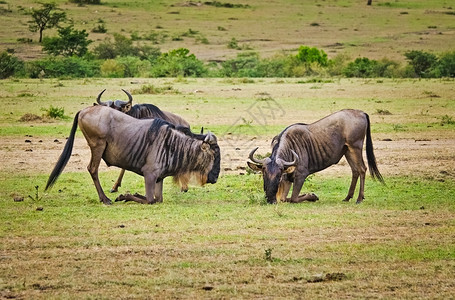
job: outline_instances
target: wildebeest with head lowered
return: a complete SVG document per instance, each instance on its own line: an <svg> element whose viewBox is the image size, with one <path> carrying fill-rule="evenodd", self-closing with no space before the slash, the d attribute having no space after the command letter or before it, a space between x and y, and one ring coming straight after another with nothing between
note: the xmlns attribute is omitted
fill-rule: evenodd
<svg viewBox="0 0 455 300"><path fill-rule="evenodd" d="M119 196L116 200L128 200L150 204L163 201L162 194L163 179L168 176L173 176L176 182L188 182L191 177L197 178L199 184L216 183L220 170L220 150L215 136L211 133L204 135L191 133L187 127L177 127L161 119L136 119L118 111L102 106L94 106L82 110L76 114L69 138L59 159L50 176L46 186L46 190L53 185L63 170L71 155L76 130L78 124L86 139L91 151L91 159L87 168L95 185L100 201L106 204L112 203L102 189L98 177L98 168L102 158L108 166L116 166L144 176L145 182L146 196L128 194Z"/></svg>
<svg viewBox="0 0 455 300"><path fill-rule="evenodd" d="M103 91L101 91L96 100L98 105L106 106L124 113L138 119L143 119L158 118L164 120L177 126L182 126L190 128L189 123L179 116L169 112L163 111L155 105L151 104L136 104L132 106L133 97L129 92L123 89L122 90L128 97L128 101L116 100L101 101L101 97L106 90L105 88ZM117 192L121 184L125 171L126 170L122 169L117 180L114 184L110 191L113 192ZM181 183L182 189L184 192L189 188Z"/></svg>
<svg viewBox="0 0 455 300"><path fill-rule="evenodd" d="M357 203L361 203L364 198L364 188L366 168L362 155L363 144L366 135L366 155L370 172L373 177L384 183L383 179L377 167L372 144L369 115L359 110L346 109L332 114L312 124L304 124L300 123L289 126L273 139L271 156L261 160L255 159L254 154L258 147L252 150L249 157L254 163L248 162L249 167L257 171L261 171L263 175L264 189L268 203L276 203L277 198L283 201L298 202L306 200L312 201L319 200L315 194L307 194L299 196L300 191L307 176L338 163L341 158L345 156L352 170L352 179L348 194L344 201L349 201L353 196L358 179L360 176L360 188ZM293 182L293 191L290 199L286 198Z"/></svg>

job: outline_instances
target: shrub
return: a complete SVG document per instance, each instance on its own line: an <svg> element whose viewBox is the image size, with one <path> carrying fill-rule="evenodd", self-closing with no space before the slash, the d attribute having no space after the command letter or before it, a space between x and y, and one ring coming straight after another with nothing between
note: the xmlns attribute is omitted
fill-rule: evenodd
<svg viewBox="0 0 455 300"><path fill-rule="evenodd" d="M118 33L114 33L114 43L110 39L106 39L105 42L99 44L94 50L95 55L100 59L112 59L118 56L137 56L140 52L138 48L134 46L132 40Z"/></svg>
<svg viewBox="0 0 455 300"><path fill-rule="evenodd" d="M316 63L320 65L321 66L327 66L328 64L328 57L326 53L322 50L320 50L316 48L315 47L311 48L307 46L300 46L300 47L296 56L297 59L301 62L308 64Z"/></svg>
<svg viewBox="0 0 455 300"><path fill-rule="evenodd" d="M43 39L43 50L49 54L54 55L72 56L74 55L78 56L82 56L86 54L88 50L88 46L92 41L87 39L88 33L84 30L75 30L72 25L62 28L58 29L58 37L46 38Z"/></svg>
<svg viewBox="0 0 455 300"><path fill-rule="evenodd" d="M151 70L151 75L155 77L176 77L180 76L189 77L199 77L203 76L207 74L207 70L204 65L202 61L198 60L194 54L189 54L189 50L185 48L181 48L173 50L166 53L162 53L154 63Z"/></svg>
<svg viewBox="0 0 455 300"><path fill-rule="evenodd" d="M122 57L115 59L118 64L123 66L123 77L145 77L149 76L150 71L151 67L151 63L149 61L145 60L141 60L140 58L136 57L126 56L128 57Z"/></svg>
<svg viewBox="0 0 455 300"><path fill-rule="evenodd" d="M122 64L113 59L109 59L105 61L104 62L100 68L101 75L105 77L116 78L124 77L125 70L125 66Z"/></svg>
<svg viewBox="0 0 455 300"><path fill-rule="evenodd" d="M62 57L58 58L52 57L48 57L43 59L37 60L26 64L26 71L31 78L35 78L44 77L48 78L63 77L74 78L93 77L99 75L99 62L94 60L89 60L84 58L74 57Z"/></svg>
<svg viewBox="0 0 455 300"><path fill-rule="evenodd" d="M0 53L0 79L4 79L14 75L23 75L24 71L24 62L16 57L9 54L5 51L4 51Z"/></svg>
<svg viewBox="0 0 455 300"><path fill-rule="evenodd" d="M364 58L358 58L353 62L349 63L347 67L343 70L343 74L348 77L359 77L363 78L370 77L376 77L374 76L375 72L375 69L378 63L376 60L371 60L367 58L363 57Z"/></svg>
<svg viewBox="0 0 455 300"><path fill-rule="evenodd" d="M413 50L414 51L409 51L405 53L405 57L410 61L409 63L414 69L415 74L419 77L431 77L429 70L435 65L437 61L437 57L433 54L421 51Z"/></svg>
<svg viewBox="0 0 455 300"><path fill-rule="evenodd" d="M62 107L54 107L51 105L48 109L42 108L40 109L43 111L45 111L45 116L46 116L53 119L63 119L67 117L64 114L64 108Z"/></svg>
<svg viewBox="0 0 455 300"><path fill-rule="evenodd" d="M441 56L431 72L432 73L432 77L455 77L455 51L447 53L446 53Z"/></svg>
<svg viewBox="0 0 455 300"><path fill-rule="evenodd" d="M259 63L259 55L256 53L241 53L237 55L237 58L225 61L221 65L222 69L220 71L220 75L223 77L259 77L257 70Z"/></svg>

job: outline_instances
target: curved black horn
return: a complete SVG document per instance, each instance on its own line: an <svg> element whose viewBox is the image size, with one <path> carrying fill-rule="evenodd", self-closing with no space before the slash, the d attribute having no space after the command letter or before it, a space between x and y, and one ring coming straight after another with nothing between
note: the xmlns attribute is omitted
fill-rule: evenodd
<svg viewBox="0 0 455 300"><path fill-rule="evenodd" d="M282 159L283 167L287 167L295 165L297 161L299 158L295 151L291 150L292 153L294 157L294 160L291 162L287 162L283 160Z"/></svg>
<svg viewBox="0 0 455 300"><path fill-rule="evenodd" d="M101 92L100 92L96 100L99 105L106 105L106 104L105 102L101 102L101 99L100 101L102 94L107 90L105 89Z"/></svg>
<svg viewBox="0 0 455 300"><path fill-rule="evenodd" d="M255 148L251 151L249 155L249 159L255 163L263 165L265 161L265 159L259 160L255 158L254 159L254 154L257 150L260 147L257 147Z"/></svg>
<svg viewBox="0 0 455 300"><path fill-rule="evenodd" d="M122 90L125 94L126 92L126 96L127 95L129 99L128 103L132 103L133 98L131 94L127 91L123 89Z"/></svg>

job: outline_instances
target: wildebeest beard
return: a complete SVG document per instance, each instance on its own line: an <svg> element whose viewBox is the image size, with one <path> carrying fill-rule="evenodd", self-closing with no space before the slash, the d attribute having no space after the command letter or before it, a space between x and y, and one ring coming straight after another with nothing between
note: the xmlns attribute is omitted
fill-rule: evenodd
<svg viewBox="0 0 455 300"><path fill-rule="evenodd" d="M264 192L268 203L276 203L276 198L280 183L282 175L282 170L273 159L264 167L268 170L263 173Z"/></svg>
<svg viewBox="0 0 455 300"><path fill-rule="evenodd" d="M195 134L191 132L189 128L182 126L177 126L160 119L155 119L149 131L151 135L159 134L160 130L156 130L164 126L165 128L161 154L161 159L166 162L167 169L162 177L170 176L174 176L176 181L182 180L187 181L191 175L197 178L198 184L212 183L216 183L220 172L220 149L216 142L209 143L205 142L207 134ZM173 128L187 136L191 140L180 140L176 135L172 133ZM195 141L201 141L210 146L210 151L201 150L200 142Z"/></svg>

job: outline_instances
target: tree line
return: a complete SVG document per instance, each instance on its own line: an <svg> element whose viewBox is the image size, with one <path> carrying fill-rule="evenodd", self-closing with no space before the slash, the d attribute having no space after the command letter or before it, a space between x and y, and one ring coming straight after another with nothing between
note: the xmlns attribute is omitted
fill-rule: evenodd
<svg viewBox="0 0 455 300"><path fill-rule="evenodd" d="M330 60L323 50L303 45L298 49L296 54L277 54L270 58L261 58L258 53L249 50L239 53L236 58L220 62L212 62L206 63L200 60L186 48L175 49L164 53L156 46L134 43L141 38L133 34L130 38L117 33L113 33L113 38L107 39L89 51L88 47L92 42L88 37L86 30L76 30L73 25L59 26L67 17L54 3L43 3L41 8L32 10L29 30L39 33L39 41L42 45L42 50L49 55L44 58L25 62L6 51L0 53L0 78L17 77L40 78L121 77L285 77L319 76L324 77L334 76L355 77L427 78L455 77L455 51L438 55L418 50L405 52L406 64L387 59L375 60L364 57L353 60L341 53ZM43 37L44 30L58 27L57 36L51 37ZM195 35L197 32L190 29L185 35ZM91 1L97 4L95 0L71 0L72 2L83 1ZM227 47L234 43L238 46L234 38ZM102 21L97 30L103 30ZM153 35L152 39L160 39ZM198 37L202 42L205 38Z"/></svg>

